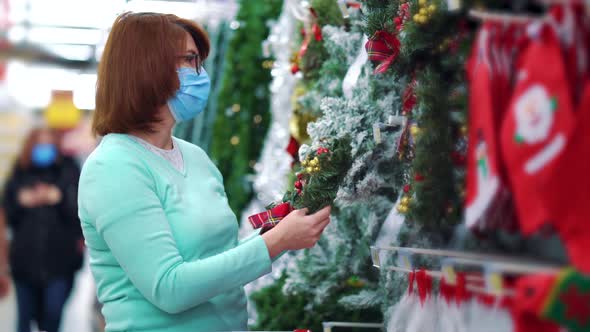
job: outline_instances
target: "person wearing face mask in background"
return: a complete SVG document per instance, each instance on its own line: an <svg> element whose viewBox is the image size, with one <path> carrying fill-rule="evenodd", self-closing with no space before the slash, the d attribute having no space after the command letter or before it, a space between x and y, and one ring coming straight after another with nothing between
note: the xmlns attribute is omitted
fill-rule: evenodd
<svg viewBox="0 0 590 332"><path fill-rule="evenodd" d="M9 254L10 269L5 268L1 273L5 280L9 271L14 283L16 292L18 316L17 332L27 332L31 330L31 324L34 320L41 331L58 332L64 305L72 289L75 272L81 268L83 259L83 247L81 227L77 215L77 190L80 171L76 161L61 154L58 148L58 138L55 132L47 128L36 128L31 131L17 160L12 174L5 185L2 203L3 216L12 233Z"/></svg>
<svg viewBox="0 0 590 332"><path fill-rule="evenodd" d="M151 13L125 13L117 18L111 30L99 65L93 130L103 140L85 162L80 179L79 196L79 215L90 258L90 267L97 285L97 293L106 322L106 332L125 331L209 332L247 330L247 302L243 285L271 272L271 262L283 252L313 247L330 220L330 207L311 215L307 215L305 210L294 211L269 231L238 241L238 220L228 204L221 174L205 152L195 145L171 136L173 127L178 122L192 119L204 109L209 94L210 80L201 65L209 53L209 42L206 32L196 23L170 15Z"/></svg>

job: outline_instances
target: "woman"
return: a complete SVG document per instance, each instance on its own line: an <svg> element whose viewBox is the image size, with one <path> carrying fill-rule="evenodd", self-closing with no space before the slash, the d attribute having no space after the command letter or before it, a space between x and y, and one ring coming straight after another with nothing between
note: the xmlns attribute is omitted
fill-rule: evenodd
<svg viewBox="0 0 590 332"><path fill-rule="evenodd" d="M77 197L79 168L73 159L61 155L57 147L57 135L46 127L33 130L27 139L13 172L6 185L3 200L3 208L8 226L12 229L12 240L10 246L10 268L15 285L18 305L18 332L30 331L31 321L36 321L41 331L58 332L64 305L72 289L74 274L81 266L83 257L82 234L77 214Z"/></svg>
<svg viewBox="0 0 590 332"><path fill-rule="evenodd" d="M308 217L303 210L294 211L274 229L237 242L238 223L227 202L221 175L206 154L196 146L171 136L175 123L193 118L204 109L209 91L209 78L201 66L210 49L207 34L195 23L174 16L151 13L125 13L116 19L111 31L99 66L93 129L103 140L87 160L82 171L79 193L79 214L91 261L91 266L108 331L223 331L247 329L246 297L242 286L271 271L271 261L284 251L306 248L314 245L329 222L330 207Z"/></svg>

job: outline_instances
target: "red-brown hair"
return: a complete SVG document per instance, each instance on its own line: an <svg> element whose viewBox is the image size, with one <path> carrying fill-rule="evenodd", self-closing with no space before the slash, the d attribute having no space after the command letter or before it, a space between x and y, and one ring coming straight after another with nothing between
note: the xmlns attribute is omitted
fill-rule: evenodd
<svg viewBox="0 0 590 332"><path fill-rule="evenodd" d="M109 133L127 133L131 131L151 132L153 123L159 122L158 109L172 97L179 87L179 82L176 72L179 55L184 53L187 32L191 35L197 47L201 61L208 57L210 44L207 34L197 23L168 14L145 13L124 13L115 20L104 50L98 69L96 96L96 107L93 118L93 134L103 136Z"/></svg>

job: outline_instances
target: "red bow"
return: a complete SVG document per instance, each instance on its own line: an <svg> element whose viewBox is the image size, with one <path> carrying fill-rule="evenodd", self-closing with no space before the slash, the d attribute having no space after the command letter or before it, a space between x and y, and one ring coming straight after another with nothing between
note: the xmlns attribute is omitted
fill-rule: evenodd
<svg viewBox="0 0 590 332"><path fill-rule="evenodd" d="M315 38L316 41L320 41L323 39L322 36L321 28L317 22L318 20L318 16L316 12L313 8L310 8L310 12L313 17L314 24L313 24L312 28Z"/></svg>
<svg viewBox="0 0 590 332"><path fill-rule="evenodd" d="M278 205L271 209L264 212L253 215L248 217L249 222L250 222L254 229L261 228L261 227L268 228L272 228L277 224L290 213L293 209L290 203L286 202Z"/></svg>
<svg viewBox="0 0 590 332"><path fill-rule="evenodd" d="M375 33L368 41L365 46L371 61L381 62L375 69L374 73L376 74L386 72L391 64L399 54L401 45L396 34L391 33L381 30Z"/></svg>

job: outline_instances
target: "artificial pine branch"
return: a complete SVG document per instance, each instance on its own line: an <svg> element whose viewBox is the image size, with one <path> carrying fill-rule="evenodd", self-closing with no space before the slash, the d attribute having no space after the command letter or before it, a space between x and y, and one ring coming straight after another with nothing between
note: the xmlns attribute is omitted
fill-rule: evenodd
<svg viewBox="0 0 590 332"><path fill-rule="evenodd" d="M351 165L350 146L350 137L344 137L324 144L307 155L305 160L302 161L302 165L298 172L298 181L297 188L285 194L283 201L291 203L295 209L307 208L309 213L313 213L328 205L332 205L340 185Z"/></svg>

